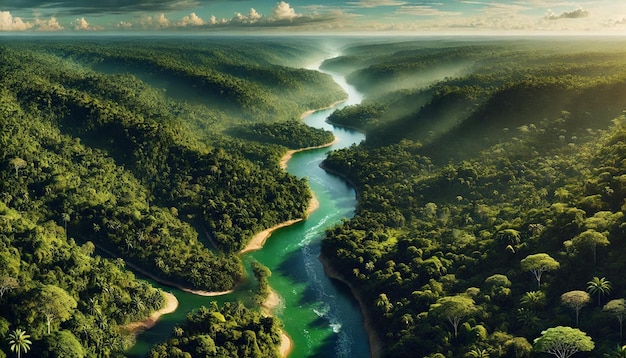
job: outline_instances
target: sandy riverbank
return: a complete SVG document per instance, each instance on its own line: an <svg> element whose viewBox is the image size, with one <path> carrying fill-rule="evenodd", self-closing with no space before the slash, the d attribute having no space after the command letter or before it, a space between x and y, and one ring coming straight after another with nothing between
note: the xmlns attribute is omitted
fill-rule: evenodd
<svg viewBox="0 0 626 358"><path fill-rule="evenodd" d="M167 292L163 292L165 300L165 306L159 310L154 312L151 316L141 321L133 322L123 326L121 329L131 334L136 335L149 329L156 325L159 318L163 315L168 314L173 312L177 309L179 302L173 294Z"/></svg>
<svg viewBox="0 0 626 358"><path fill-rule="evenodd" d="M352 295L355 297L359 304L363 318L364 327L368 335L371 357L376 358L381 357L383 344L373 326L372 320L369 313L368 308L363 297L360 292L353 287L348 281L344 279L343 275L332 267L325 259L324 257L320 255L319 259L323 266L326 275L347 285L351 291Z"/></svg>
<svg viewBox="0 0 626 358"><path fill-rule="evenodd" d="M250 241L240 252L240 254L244 254L249 252L256 251L262 249L267 239L271 236L273 232L281 228L289 226L296 223L305 220L302 218L287 221L262 231L256 234ZM306 212L306 216L310 215L311 213L319 208L319 202L313 194L311 198Z"/></svg>
<svg viewBox="0 0 626 358"><path fill-rule="evenodd" d="M281 298L274 290L270 288L270 292L265 300L261 306L263 313L268 316L272 316L274 311L281 303ZM293 349L293 340L289 337L285 331L281 329L281 344L279 350L282 357L286 357L290 354Z"/></svg>
<svg viewBox="0 0 626 358"><path fill-rule="evenodd" d="M337 143L338 139L336 137L333 141L328 143L317 146L307 147L298 149L290 150L284 155L283 156L280 161L280 166L283 170L287 168L287 164L294 154L299 152L329 147L336 143Z"/></svg>
<svg viewBox="0 0 626 358"><path fill-rule="evenodd" d="M303 119L312 114L319 111L330 109L347 100L347 98L341 100L339 100L325 107L310 110L303 112L301 116L300 115L300 119Z"/></svg>

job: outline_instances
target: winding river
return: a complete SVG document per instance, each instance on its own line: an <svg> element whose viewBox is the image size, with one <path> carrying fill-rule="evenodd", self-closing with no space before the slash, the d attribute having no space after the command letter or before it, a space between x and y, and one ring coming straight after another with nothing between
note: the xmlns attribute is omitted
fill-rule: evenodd
<svg viewBox="0 0 626 358"><path fill-rule="evenodd" d="M362 96L340 76L331 73L336 82L349 94L348 100L330 109L317 111L303 119L307 125L332 131L337 139L331 147L296 152L287 164L287 171L295 176L308 178L309 184L320 204L318 209L305 220L275 231L265 244L263 249L244 255L243 260L247 268L252 260L259 261L273 272L268 282L281 298L281 303L273 312L284 324L285 330L292 340L293 348L290 356L299 357L323 356L328 357L370 357L369 346L360 309L347 287L327 277L319 260L320 246L325 230L340 223L342 219L352 217L356 203L355 191L341 178L326 172L319 167L329 151L344 148L365 139L363 134L353 130L336 127L325 122L327 117L336 109L352 104L360 103ZM156 286L173 293L180 303L176 312L161 317L156 326L137 337L137 343L127 354L132 357L143 357L153 345L168 338L174 327L185 318L186 314L193 309L208 304L212 301L223 302L246 298L250 289L244 284L233 293L217 297L204 297L195 295L152 282Z"/></svg>

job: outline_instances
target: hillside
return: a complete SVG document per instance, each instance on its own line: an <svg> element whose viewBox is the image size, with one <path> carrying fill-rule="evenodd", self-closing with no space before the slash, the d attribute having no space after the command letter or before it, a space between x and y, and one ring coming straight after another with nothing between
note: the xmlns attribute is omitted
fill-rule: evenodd
<svg viewBox="0 0 626 358"><path fill-rule="evenodd" d="M369 94L363 105L344 109L331 117L331 121L361 128L367 132L366 144L331 153L323 165L334 172L343 173L359 190L359 202L355 218L328 232L323 244L323 258L360 294L384 348L381 355L391 357L423 356L428 357L531 357L533 342L545 329L560 325L580 328L596 342L593 357L612 352L621 341L613 307L626 295L626 282L623 277L625 189L625 155L626 63L623 42L599 41L531 40L437 43L425 41L361 46L346 49L347 61L334 60L338 70L351 70L350 80ZM423 73L436 73L444 66L463 63L463 70L407 85L406 81L391 89L397 78L421 78ZM577 325L571 296L582 297ZM532 263L542 257L544 264ZM435 61L439 52L444 60Z"/></svg>
<svg viewBox="0 0 626 358"><path fill-rule="evenodd" d="M304 217L311 195L306 181L286 174L279 166L279 158L292 146L326 144L330 133L310 130L298 122L303 111L326 106L346 96L330 77L314 71L298 69L316 49L301 42L256 41L245 46L218 39L193 40L89 38L67 39L52 37L13 39L9 37L0 40L0 129L0 263L0 353L9 352L7 335L17 328L25 329L34 341L31 354L60 354L62 347L53 342L52 335L72 348L71 356L119 356L132 342L118 327L146 317L165 303L161 293L125 270L126 263L181 286L211 291L230 290L243 280L244 270L238 252L254 234L284 221ZM273 140L274 127L297 133L300 143ZM263 127L262 137L246 138L237 131L253 133Z"/></svg>

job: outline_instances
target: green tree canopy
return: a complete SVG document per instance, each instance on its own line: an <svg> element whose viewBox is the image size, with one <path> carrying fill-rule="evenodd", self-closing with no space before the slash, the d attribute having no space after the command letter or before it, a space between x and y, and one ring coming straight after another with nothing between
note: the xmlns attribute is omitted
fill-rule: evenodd
<svg viewBox="0 0 626 358"><path fill-rule="evenodd" d="M47 333L50 334L51 330L51 322L56 319L62 322L70 318L73 310L77 307L77 303L75 299L69 295L66 291L59 287L52 285L44 285L38 290L36 304L38 305L37 309L45 316L47 325Z"/></svg>
<svg viewBox="0 0 626 358"><path fill-rule="evenodd" d="M541 277L543 273L547 271L551 271L559 268L560 266L559 262L546 253L540 253L529 255L525 258L521 260L521 266L522 270L532 272L536 279L539 288L541 284Z"/></svg>
<svg viewBox="0 0 626 358"><path fill-rule="evenodd" d="M541 336L534 340L534 350L538 352L543 352L551 354L559 358L567 358L580 351L592 351L595 346L591 338L579 329L563 326L557 326L546 330L541 333Z"/></svg>
<svg viewBox="0 0 626 358"><path fill-rule="evenodd" d="M41 357L44 358L81 358L85 356L85 353L83 348L79 341L73 333L67 330L61 330L44 337L44 348Z"/></svg>
<svg viewBox="0 0 626 358"><path fill-rule="evenodd" d="M622 298L623 299L617 299L611 300L604 305L603 310L613 316L618 320L620 327L620 342L623 334L623 322L626 317L626 300Z"/></svg>
<svg viewBox="0 0 626 358"><path fill-rule="evenodd" d="M572 240L572 244L577 250L581 250L585 248L591 249L593 256L593 262L596 263L597 251L597 246L608 246L610 242L607 237L606 234L598 232L592 229L589 229L576 236Z"/></svg>
<svg viewBox="0 0 626 358"><path fill-rule="evenodd" d="M458 325L467 317L475 313L477 309L473 299L464 295L458 295L454 296L449 296L438 299L436 303L431 305L429 313L435 316L445 318L453 326L455 338L458 334Z"/></svg>
<svg viewBox="0 0 626 358"><path fill-rule="evenodd" d="M573 309L576 314L576 324L578 327L579 317L579 312L582 307L589 303L590 297L588 293L584 291L578 290L574 290L565 293L561 295L561 302L566 306Z"/></svg>

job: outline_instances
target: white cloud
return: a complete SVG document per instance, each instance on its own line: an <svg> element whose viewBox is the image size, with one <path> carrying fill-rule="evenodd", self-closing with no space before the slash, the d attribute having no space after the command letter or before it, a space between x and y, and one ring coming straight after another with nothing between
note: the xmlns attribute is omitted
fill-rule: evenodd
<svg viewBox="0 0 626 358"><path fill-rule="evenodd" d="M238 13L232 18L231 22L245 24L253 24L257 22L262 19L262 15L257 12L254 8L251 8L247 16L240 13Z"/></svg>
<svg viewBox="0 0 626 358"><path fill-rule="evenodd" d="M189 15L184 17L179 21L175 23L175 25L184 27L191 26L201 26L205 24L205 22L199 17L194 13L192 13Z"/></svg>
<svg viewBox="0 0 626 358"><path fill-rule="evenodd" d="M87 22L87 21L83 16L82 18L78 18L72 23L74 26L74 30L77 31L95 31L102 30L103 28L99 26L93 26Z"/></svg>
<svg viewBox="0 0 626 358"><path fill-rule="evenodd" d="M0 31L24 31L29 29L33 27L33 24L29 22L25 22L19 17L13 17L9 11L0 11Z"/></svg>
<svg viewBox="0 0 626 358"><path fill-rule="evenodd" d="M125 21L120 21L119 23L114 26L118 29L129 30L133 28L133 24L129 22Z"/></svg>
<svg viewBox="0 0 626 358"><path fill-rule="evenodd" d="M547 11L549 12L545 19L551 20L568 19L575 19L589 17L590 13L587 11L580 8L570 12L564 12L559 15L556 14L550 10Z"/></svg>
<svg viewBox="0 0 626 358"><path fill-rule="evenodd" d="M54 16L47 20L35 19L35 23L36 29L37 31L48 32L59 31L64 30L64 28L59 22Z"/></svg>
<svg viewBox="0 0 626 358"><path fill-rule="evenodd" d="M140 26L145 29L164 29L169 27L170 21L166 17L164 13L160 13L159 15L153 16L143 16L139 22Z"/></svg>
<svg viewBox="0 0 626 358"><path fill-rule="evenodd" d="M296 14L295 10L287 2L281 1L274 7L271 18L276 21L286 20L290 21L301 15Z"/></svg>
<svg viewBox="0 0 626 358"><path fill-rule="evenodd" d="M161 28L165 28L169 26L169 20L165 17L164 13L161 13L155 18L155 22L157 26Z"/></svg>

